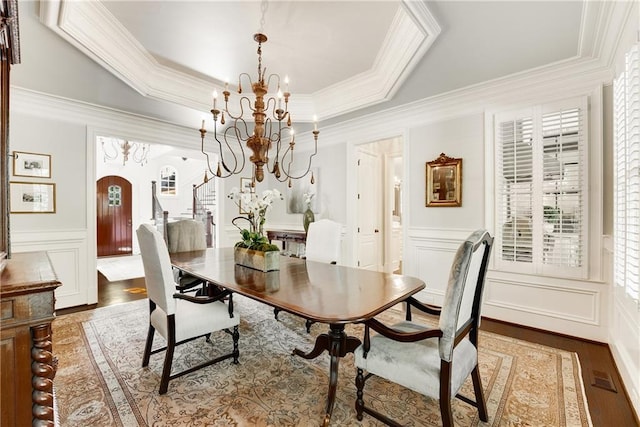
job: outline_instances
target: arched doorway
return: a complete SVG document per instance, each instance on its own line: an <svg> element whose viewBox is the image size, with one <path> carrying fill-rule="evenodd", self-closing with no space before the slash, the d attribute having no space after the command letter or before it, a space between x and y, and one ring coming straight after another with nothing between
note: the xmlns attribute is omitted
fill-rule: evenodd
<svg viewBox="0 0 640 427"><path fill-rule="evenodd" d="M130 255L132 251L132 187L130 182L122 177L110 175L100 178L97 183L97 257L120 255Z"/></svg>

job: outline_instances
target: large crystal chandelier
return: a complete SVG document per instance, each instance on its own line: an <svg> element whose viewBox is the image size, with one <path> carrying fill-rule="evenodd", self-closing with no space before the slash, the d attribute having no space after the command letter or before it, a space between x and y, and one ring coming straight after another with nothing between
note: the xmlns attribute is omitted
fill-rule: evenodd
<svg viewBox="0 0 640 427"><path fill-rule="evenodd" d="M287 78L283 79L284 88L281 87L281 77L277 74L272 74L265 78L266 68L262 68L262 44L267 41L267 36L260 32L253 36L258 45L257 53L258 57L257 78L254 83L248 73L241 73L238 78L238 95L243 93L242 81L245 77L254 95L254 102L246 96L240 96L237 114L232 113L229 108L230 91L227 82L223 91L224 103L222 110L217 108L217 90L213 95L213 107L211 111L214 123L213 138L218 147L219 159L215 172L212 168L208 154L205 148L205 137L207 132L204 119L200 130L201 140L201 151L205 154L210 173L222 178L241 173L245 166L245 145L251 150L252 154L249 159L253 165L252 177L253 183L264 181L264 168L281 182L287 181L290 188L294 179L299 179L311 174L311 184L315 181L311 167L312 159L317 153L317 142L319 133L315 116L313 132L314 143L313 151L301 161L294 163L295 137L288 105L290 95ZM228 119L232 122L219 133L218 124L224 126ZM275 93L269 94L269 87L272 82L276 88Z"/></svg>

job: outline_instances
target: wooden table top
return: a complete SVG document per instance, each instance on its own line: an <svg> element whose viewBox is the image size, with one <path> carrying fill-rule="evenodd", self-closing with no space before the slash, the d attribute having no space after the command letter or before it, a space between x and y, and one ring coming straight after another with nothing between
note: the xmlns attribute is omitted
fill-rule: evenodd
<svg viewBox="0 0 640 427"><path fill-rule="evenodd" d="M413 277L372 271L350 267L334 265L287 257L280 257L280 270L267 273L234 264L233 248L211 248L206 250L176 253L170 255L174 266L188 273L248 297L317 322L330 323L351 323L369 319L423 289L426 285L423 281Z"/></svg>

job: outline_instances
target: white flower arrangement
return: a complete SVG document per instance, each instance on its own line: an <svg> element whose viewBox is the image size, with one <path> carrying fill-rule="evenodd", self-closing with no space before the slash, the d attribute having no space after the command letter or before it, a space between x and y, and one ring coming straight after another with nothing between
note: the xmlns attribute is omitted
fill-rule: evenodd
<svg viewBox="0 0 640 427"><path fill-rule="evenodd" d="M265 243L267 240L263 233L263 227L266 220L266 215L267 211L272 205L274 200L278 199L283 200L282 194L276 189L263 191L259 197L256 193L246 192L241 192L237 187L233 187L227 196L238 206L248 213L247 218L251 225L251 230L240 229L243 240L246 245L249 240L254 243ZM250 242L247 246L252 246Z"/></svg>

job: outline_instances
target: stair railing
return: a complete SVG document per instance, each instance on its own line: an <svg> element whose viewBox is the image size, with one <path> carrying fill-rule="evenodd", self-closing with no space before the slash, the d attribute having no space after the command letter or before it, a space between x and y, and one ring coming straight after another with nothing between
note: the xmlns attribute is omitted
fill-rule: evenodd
<svg viewBox="0 0 640 427"><path fill-rule="evenodd" d="M169 212L162 209L162 207L157 196L157 190L156 181L152 181L152 221L153 219L157 229L162 232L164 240L167 241L168 229L167 225Z"/></svg>
<svg viewBox="0 0 640 427"><path fill-rule="evenodd" d="M207 246L212 247L215 240L215 231L216 225L213 220L213 215L210 208L209 210L208 208L216 205L216 198L215 181L212 179L208 179L206 175L203 183L198 185L193 184L192 211L193 218L204 222L205 228Z"/></svg>

